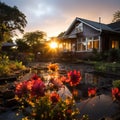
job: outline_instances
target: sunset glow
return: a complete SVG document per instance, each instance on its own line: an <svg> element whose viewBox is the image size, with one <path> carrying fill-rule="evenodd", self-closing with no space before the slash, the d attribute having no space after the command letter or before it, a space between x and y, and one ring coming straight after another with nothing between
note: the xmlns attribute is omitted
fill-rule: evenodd
<svg viewBox="0 0 120 120"><path fill-rule="evenodd" d="M120 0L82 0L84 1L78 0L33 0L29 0L29 2L24 0L1 0L1 2L3 2L11 6L15 6L23 12L27 18L27 21L28 23L25 29L25 32L29 32L38 30L46 32L48 37L58 36L58 34L67 30L69 26L76 17L83 18L85 19L94 21L99 22L99 17L101 17L101 22L107 24L111 23L112 21L113 15L115 12L116 11L120 9ZM71 5L72 7L72 8L70 7Z"/></svg>
<svg viewBox="0 0 120 120"><path fill-rule="evenodd" d="M58 47L58 44L55 42L51 42L50 44L50 48L54 49Z"/></svg>

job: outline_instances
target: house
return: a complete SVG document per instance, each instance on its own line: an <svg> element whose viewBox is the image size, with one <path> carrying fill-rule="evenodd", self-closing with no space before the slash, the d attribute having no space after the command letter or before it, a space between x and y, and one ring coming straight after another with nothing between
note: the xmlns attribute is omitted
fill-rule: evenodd
<svg viewBox="0 0 120 120"><path fill-rule="evenodd" d="M71 52L71 51L81 55L84 56L84 53L88 54L92 53L93 49L97 50L98 52L102 52L107 51L113 48L119 49L120 47L120 22L117 22L109 24L104 24L99 21L100 22L97 22L77 17L72 23L64 34L61 40L60 41L62 48L62 50Z"/></svg>

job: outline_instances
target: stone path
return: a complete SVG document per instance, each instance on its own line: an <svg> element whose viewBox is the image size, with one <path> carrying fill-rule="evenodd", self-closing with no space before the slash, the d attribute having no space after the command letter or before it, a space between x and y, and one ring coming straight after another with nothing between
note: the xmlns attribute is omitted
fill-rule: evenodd
<svg viewBox="0 0 120 120"><path fill-rule="evenodd" d="M103 118L104 117L110 117L116 113L120 107L117 103L113 102L112 98L110 96L103 94L102 95L91 98L87 98L89 99L83 101L79 103L78 104L78 108L80 109L80 113L81 113L79 117L80 117L85 114L89 114L88 115L91 120L98 120Z"/></svg>

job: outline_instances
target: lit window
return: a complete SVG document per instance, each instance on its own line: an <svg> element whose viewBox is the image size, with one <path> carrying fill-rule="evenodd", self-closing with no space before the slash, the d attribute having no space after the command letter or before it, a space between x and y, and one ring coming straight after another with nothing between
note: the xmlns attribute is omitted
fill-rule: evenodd
<svg viewBox="0 0 120 120"><path fill-rule="evenodd" d="M119 48L119 42L116 40L117 41L113 40L112 43L112 48L117 48L115 49Z"/></svg>

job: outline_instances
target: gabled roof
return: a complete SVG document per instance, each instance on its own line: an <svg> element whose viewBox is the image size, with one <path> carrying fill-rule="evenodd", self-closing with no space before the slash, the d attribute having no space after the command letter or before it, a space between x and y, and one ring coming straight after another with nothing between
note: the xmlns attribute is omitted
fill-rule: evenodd
<svg viewBox="0 0 120 120"><path fill-rule="evenodd" d="M120 31L120 21L116 22L113 23L107 25L113 29L113 30Z"/></svg>
<svg viewBox="0 0 120 120"><path fill-rule="evenodd" d="M93 21L84 19L82 18L76 18L77 20L83 22L83 23L88 25L89 26L90 26L99 31L101 30L112 31L113 31L111 27L107 26L107 24L105 24L98 22Z"/></svg>
<svg viewBox="0 0 120 120"><path fill-rule="evenodd" d="M79 21L94 29L98 31L108 31L118 33L120 33L114 29L112 28L114 27L110 27L113 25L109 24L110 25L102 23L89 20L81 18L76 17L76 18L72 23L68 29L65 33L64 35L65 37L68 33L69 35L69 33L73 27L76 22ZM120 26L120 23L119 24ZM115 25L115 24L114 23L114 25Z"/></svg>

